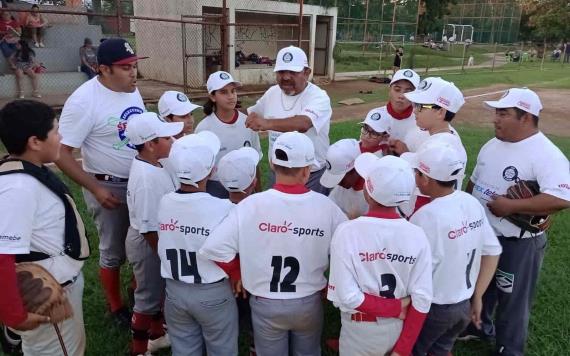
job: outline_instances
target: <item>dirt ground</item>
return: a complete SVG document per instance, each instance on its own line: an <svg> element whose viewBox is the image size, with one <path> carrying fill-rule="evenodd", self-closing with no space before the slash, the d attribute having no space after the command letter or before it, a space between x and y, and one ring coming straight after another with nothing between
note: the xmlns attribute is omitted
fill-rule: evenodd
<svg viewBox="0 0 570 356"><path fill-rule="evenodd" d="M552 89L544 89L539 88L534 89L540 97L544 108L541 113L539 127L543 132L559 136L570 137L570 121L568 117L568 105L567 101L570 96L570 90ZM492 112L485 109L483 105L484 100L495 100L501 97L504 90L508 89L509 85L494 85L489 87L465 90L466 102L453 122L475 126L492 127ZM354 96L362 90L378 91L381 84L377 84L359 80L355 81L336 82L322 87L331 95L348 98ZM339 121L357 118L364 118L368 111L374 108L385 104L384 100L350 106L334 107L333 112L333 121Z"/></svg>

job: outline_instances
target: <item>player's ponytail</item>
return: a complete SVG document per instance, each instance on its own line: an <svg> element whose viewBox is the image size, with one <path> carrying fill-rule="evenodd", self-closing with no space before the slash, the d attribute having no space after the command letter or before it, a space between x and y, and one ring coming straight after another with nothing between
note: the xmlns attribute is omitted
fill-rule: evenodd
<svg viewBox="0 0 570 356"><path fill-rule="evenodd" d="M205 104L203 106L203 111L205 115L210 115L215 112L216 108L215 102L213 101L209 98Z"/></svg>

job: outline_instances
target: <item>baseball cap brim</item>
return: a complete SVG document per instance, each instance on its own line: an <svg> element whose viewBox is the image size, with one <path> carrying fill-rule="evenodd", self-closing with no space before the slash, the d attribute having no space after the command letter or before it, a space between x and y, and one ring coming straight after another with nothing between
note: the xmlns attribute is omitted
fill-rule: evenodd
<svg viewBox="0 0 570 356"><path fill-rule="evenodd" d="M303 71L305 67L304 66L292 65L279 65L281 66L276 65L274 69L274 72L284 71L301 72Z"/></svg>
<svg viewBox="0 0 570 356"><path fill-rule="evenodd" d="M214 91L220 90L221 89L230 84L235 84L237 88L238 87L242 87L242 83L238 81L230 81L232 82L227 82L219 83L219 85L214 85L209 88L208 89L208 93L210 94Z"/></svg>
<svg viewBox="0 0 570 356"><path fill-rule="evenodd" d="M413 103L424 104L433 104L435 103L435 99L433 95L432 95L427 91L419 91L417 90L412 92L406 93L404 95L409 101Z"/></svg>
<svg viewBox="0 0 570 356"><path fill-rule="evenodd" d="M416 153L408 152L406 152L399 156L401 158L408 162L412 168L417 169L419 166L419 155Z"/></svg>
<svg viewBox="0 0 570 356"><path fill-rule="evenodd" d="M497 101L485 101L483 102L486 108L491 109L504 109L508 108L517 107L512 102L502 101L503 100L499 100Z"/></svg>
<svg viewBox="0 0 570 356"><path fill-rule="evenodd" d="M182 131L184 127L184 123L182 122L175 122L173 123L162 123L157 133L158 137L169 137L174 136L178 134Z"/></svg>
<svg viewBox="0 0 570 356"><path fill-rule="evenodd" d="M150 58L147 56L142 56L144 57L138 56L131 56L133 57L124 58L124 59L111 63L114 65L118 65L129 64L137 61L140 60Z"/></svg>
<svg viewBox="0 0 570 356"><path fill-rule="evenodd" d="M171 109L169 115L172 114L172 115L181 116L188 114L199 108L203 107L202 106L194 104L188 101L184 102L180 102L180 105L177 105Z"/></svg>
<svg viewBox="0 0 570 356"><path fill-rule="evenodd" d="M333 188L339 184L342 180L346 174L348 172L345 172L341 174L334 174L329 171L330 170L326 170L323 174L320 179L320 184L325 187L328 188Z"/></svg>

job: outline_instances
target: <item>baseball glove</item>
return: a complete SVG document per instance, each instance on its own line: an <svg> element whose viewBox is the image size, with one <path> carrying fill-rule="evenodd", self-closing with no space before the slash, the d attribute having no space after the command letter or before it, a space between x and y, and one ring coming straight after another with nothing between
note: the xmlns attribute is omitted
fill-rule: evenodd
<svg viewBox="0 0 570 356"><path fill-rule="evenodd" d="M27 311L33 313L50 317L50 322L55 324L72 317L73 311L65 292L63 288L48 271L38 264L29 262L25 262L16 264L16 271L19 290L23 300L24 305Z"/></svg>
<svg viewBox="0 0 570 356"><path fill-rule="evenodd" d="M535 216L523 214L514 214L504 217L509 221L521 229L521 236L526 231L533 233L539 233L547 230L551 224L551 219L549 215L543 216ZM540 194L540 187L536 181L520 180L515 184L508 188L505 196L510 199L524 199L531 198L536 195Z"/></svg>

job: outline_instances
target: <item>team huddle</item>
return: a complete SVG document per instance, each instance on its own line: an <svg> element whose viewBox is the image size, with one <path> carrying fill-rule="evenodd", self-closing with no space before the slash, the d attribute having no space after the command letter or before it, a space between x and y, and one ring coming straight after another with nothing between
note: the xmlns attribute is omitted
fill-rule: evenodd
<svg viewBox="0 0 570 356"><path fill-rule="evenodd" d="M309 81L311 71L304 51L292 46L280 49L274 69L277 82L245 113L237 111L237 90L242 85L224 70L210 74L206 86L210 98L203 107L193 104L183 92L165 91L158 103L158 113L147 112L136 86L136 64L140 58L123 39L107 39L98 49L99 75L83 84L68 98L58 121L52 109L39 102L20 100L7 104L0 112L0 137L10 156L0 162L0 201L7 207L0 217L0 266L4 294L0 298L0 322L8 327L4 333L28 355L83 355L87 349L82 305L83 287L82 266L89 253L84 226L64 183L44 165L53 161L63 173L80 185L99 234L99 274L109 311L116 323L132 330L131 355L148 355L170 346L174 355L238 355L238 335L245 334L250 344L250 353L262 356L321 355L325 303L332 303L340 314L339 338L325 342L342 355L450 355L456 339L476 337L494 341L497 355L524 355L531 305L545 249L548 216L570 206L570 176L568 159L538 128L541 99L529 88L512 88L500 100L484 102L495 125L495 136L480 149L472 176L466 178L467 154L457 131L450 124L466 101L454 83L435 77L421 79L412 69L399 69L391 79L388 105L370 111L360 124L360 139L345 138L329 144L332 107L327 93ZM58 281L74 313L67 320L54 324L48 315L30 311L16 266L23 261L41 265ZM132 267L132 312L121 296L120 267L127 261ZM262 191L260 161L269 160L268 190ZM524 182L521 189L537 186L531 194L516 198L507 193ZM262 153L259 132L268 132L269 150ZM207 116L194 128L193 111L202 109ZM81 149L82 162L77 161L73 150Z"/></svg>

